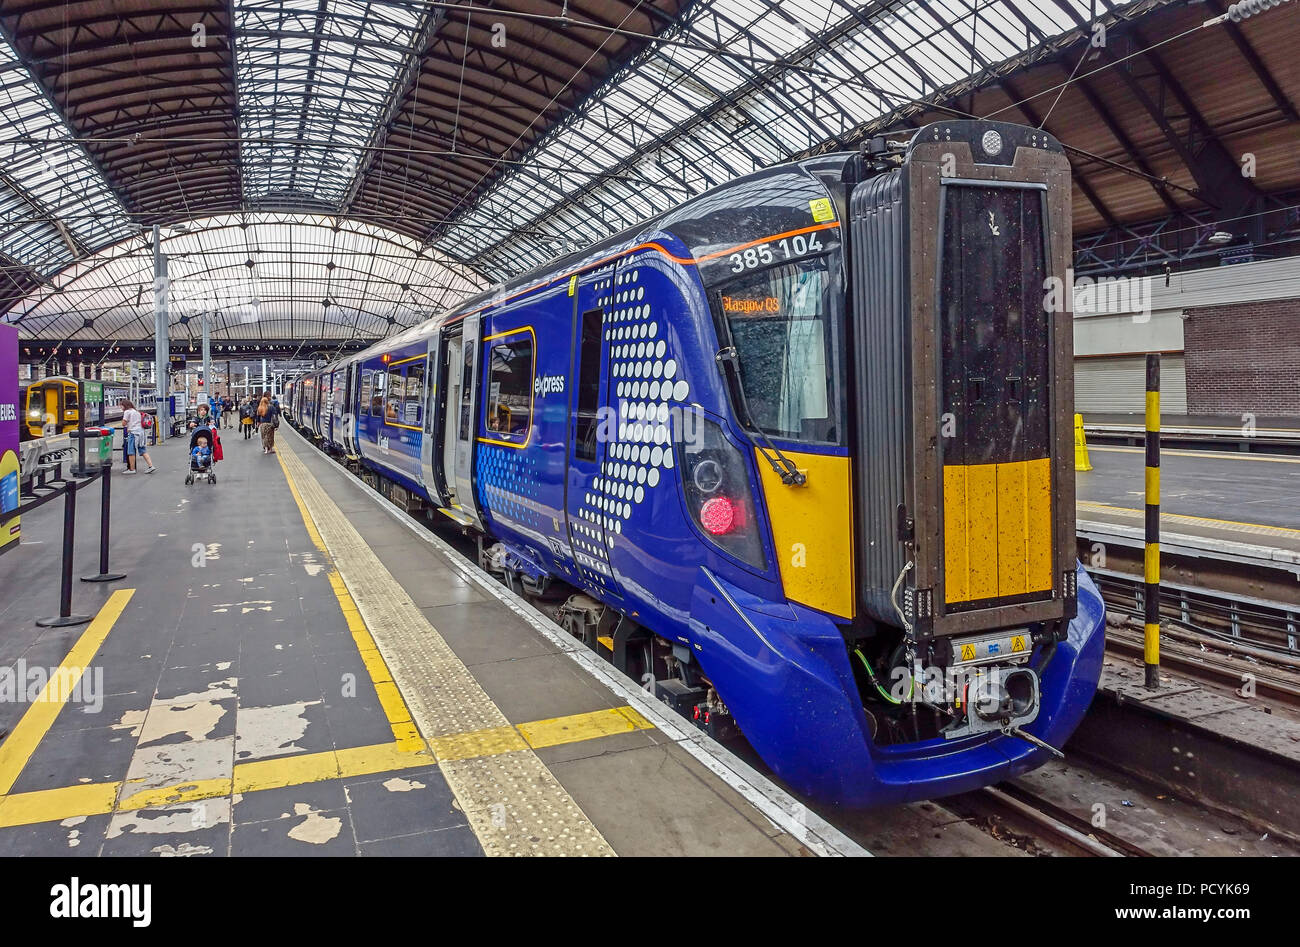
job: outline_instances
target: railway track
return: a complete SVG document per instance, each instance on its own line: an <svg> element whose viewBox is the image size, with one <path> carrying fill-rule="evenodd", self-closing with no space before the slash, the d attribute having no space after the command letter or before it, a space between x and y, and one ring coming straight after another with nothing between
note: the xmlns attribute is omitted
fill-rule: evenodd
<svg viewBox="0 0 1300 947"><path fill-rule="evenodd" d="M1249 679L1257 698L1300 710L1300 676L1283 668L1258 661L1233 659L1228 654L1214 651L1212 643L1204 645L1184 643L1168 637L1166 631L1161 644L1161 665L1202 683L1231 691L1237 696L1244 696L1242 689ZM1143 636L1138 630L1107 627L1107 650L1114 654L1140 659L1143 654Z"/></svg>
<svg viewBox="0 0 1300 947"><path fill-rule="evenodd" d="M1088 820L1064 809L1019 783L1008 782L941 800L940 804L961 817L979 824L996 837L1011 841L1034 855L1060 854L1089 857L1153 857L1154 853L1114 833L1092 825Z"/></svg>

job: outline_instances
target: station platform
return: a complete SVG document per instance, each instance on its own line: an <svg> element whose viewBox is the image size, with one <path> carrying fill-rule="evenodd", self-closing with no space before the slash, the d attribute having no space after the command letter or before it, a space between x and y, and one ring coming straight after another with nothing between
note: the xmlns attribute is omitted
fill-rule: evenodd
<svg viewBox="0 0 1300 947"><path fill-rule="evenodd" d="M1161 550L1171 554L1240 562L1300 574L1300 457L1194 450L1161 449ZM1080 538L1140 547L1144 538L1144 452L1141 448L1091 445L1088 449L1093 470L1077 472L1077 531Z"/></svg>
<svg viewBox="0 0 1300 947"><path fill-rule="evenodd" d="M441 541L402 516L283 425L275 456L228 430L215 484L185 485L184 440L152 449L157 473L113 477L112 568L128 577L107 585L77 584L72 611L95 616L79 628L39 629L32 620L57 611L60 505L52 502L23 520L23 545L0 559L0 855L863 855L865 850L686 722L676 718L536 611L463 562ZM94 571L98 489L79 499L78 575Z"/></svg>
<svg viewBox="0 0 1300 947"><path fill-rule="evenodd" d="M1276 416L1247 418L1240 415L1175 415L1163 414L1161 418L1161 437L1166 444L1225 450L1295 453L1300 451L1300 417ZM1087 412L1083 414L1085 432L1091 442L1142 444L1145 436L1145 419L1141 413L1122 414Z"/></svg>

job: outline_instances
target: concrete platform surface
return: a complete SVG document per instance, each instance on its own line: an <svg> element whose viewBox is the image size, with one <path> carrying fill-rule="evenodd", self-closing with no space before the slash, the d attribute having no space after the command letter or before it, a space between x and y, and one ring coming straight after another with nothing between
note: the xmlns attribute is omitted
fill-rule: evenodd
<svg viewBox="0 0 1300 947"><path fill-rule="evenodd" d="M1161 547L1171 552L1184 551L1293 569L1300 564L1300 457L1273 455L1166 449L1161 453ZM1144 453L1141 448L1089 445L1089 454L1093 470L1077 473L1077 511L1079 533L1098 538L1110 535L1115 541L1141 545L1144 526Z"/></svg>
<svg viewBox="0 0 1300 947"><path fill-rule="evenodd" d="M673 718L529 607L457 563L439 541L410 526L358 482L283 426L276 456L228 431L216 483L185 486L181 440L153 450L158 473L113 478L113 568L128 577L110 585L77 584L73 610L96 616L81 628L37 629L32 619L56 610L61 506L51 503L24 521L24 544L0 561L0 855L736 855L866 854L861 848L698 732ZM94 572L98 488L80 498L77 573Z"/></svg>

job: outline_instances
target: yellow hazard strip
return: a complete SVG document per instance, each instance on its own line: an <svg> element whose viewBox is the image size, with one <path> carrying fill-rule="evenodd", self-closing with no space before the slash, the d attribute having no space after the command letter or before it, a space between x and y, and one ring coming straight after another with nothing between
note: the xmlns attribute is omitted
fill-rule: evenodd
<svg viewBox="0 0 1300 947"><path fill-rule="evenodd" d="M1144 627L1144 663L1151 665L1159 665L1159 624L1147 623Z"/></svg>
<svg viewBox="0 0 1300 947"><path fill-rule="evenodd" d="M1172 523L1185 522L1221 528L1236 528L1262 534L1300 535L1300 529L1195 516L1184 514L1175 514L1161 511L1161 523L1168 522ZM1078 501L1076 505L1077 510L1089 512L1112 513L1131 516L1145 516L1145 510L1117 506L1093 501Z"/></svg>
<svg viewBox="0 0 1300 947"><path fill-rule="evenodd" d="M1160 582L1160 564L1159 543L1148 543L1145 548L1144 564L1145 582L1151 584Z"/></svg>
<svg viewBox="0 0 1300 947"><path fill-rule="evenodd" d="M134 594L135 589L120 589L112 594L67 654L59 667L0 747L0 797L8 793L65 704L70 690L79 680Z"/></svg>
<svg viewBox="0 0 1300 947"><path fill-rule="evenodd" d="M335 564L298 489L293 476L281 453L277 452L276 456L310 538L329 564L327 577L378 697L382 708L398 743L411 752L423 750L424 745L399 690L393 681L391 674Z"/></svg>
<svg viewBox="0 0 1300 947"><path fill-rule="evenodd" d="M517 725L518 729L531 747L538 748L588 740L638 730L653 729L653 724L629 706Z"/></svg>
<svg viewBox="0 0 1300 947"><path fill-rule="evenodd" d="M0 796L0 828L190 802L343 778L349 778L504 754L519 750L584 742L622 733L653 729L653 724L628 705L604 710L434 738L429 742L435 754L412 752L396 742L236 763L231 778L180 781L173 785L132 790L132 784L119 781L73 786Z"/></svg>

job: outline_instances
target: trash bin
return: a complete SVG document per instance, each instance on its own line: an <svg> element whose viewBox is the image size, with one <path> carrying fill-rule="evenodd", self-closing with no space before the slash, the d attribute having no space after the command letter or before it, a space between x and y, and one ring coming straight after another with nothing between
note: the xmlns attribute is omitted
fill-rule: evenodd
<svg viewBox="0 0 1300 947"><path fill-rule="evenodd" d="M86 438L84 460L86 469L96 469L106 466L111 466L114 435L113 429L105 427L87 427L80 430L69 431L69 436L73 439L74 459L77 452L76 438Z"/></svg>

